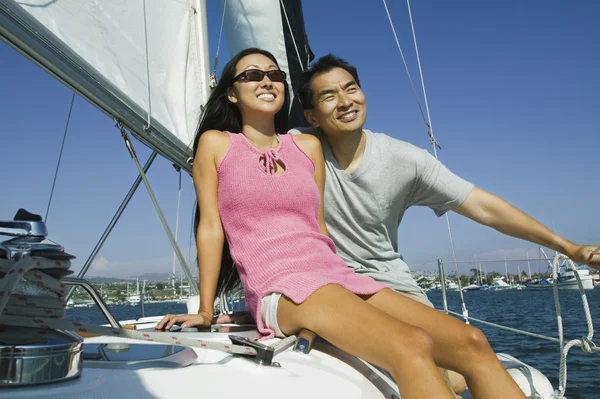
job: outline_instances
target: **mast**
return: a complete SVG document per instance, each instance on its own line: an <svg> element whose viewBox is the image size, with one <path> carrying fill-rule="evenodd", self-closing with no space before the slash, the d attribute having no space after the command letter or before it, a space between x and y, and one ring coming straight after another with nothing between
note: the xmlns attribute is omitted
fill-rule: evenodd
<svg viewBox="0 0 600 399"><path fill-rule="evenodd" d="M485 278L485 282L487 286L488 283L487 276L487 272L485 266L485 264L483 264L483 269L484 275L486 276Z"/></svg>

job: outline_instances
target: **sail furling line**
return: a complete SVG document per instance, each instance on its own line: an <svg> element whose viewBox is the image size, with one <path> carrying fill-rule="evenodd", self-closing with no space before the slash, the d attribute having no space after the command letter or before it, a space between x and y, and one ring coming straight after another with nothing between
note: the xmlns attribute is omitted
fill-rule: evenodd
<svg viewBox="0 0 600 399"><path fill-rule="evenodd" d="M224 23L225 15L227 8L227 0L224 0L220 30L218 39L216 52L214 65L213 72L210 76L209 80L210 88L213 89L217 86L217 80L216 76L218 64L220 48Z"/></svg>
<svg viewBox="0 0 600 399"><path fill-rule="evenodd" d="M425 87L423 74L420 60L415 31L410 4L410 0L407 0L407 5L417 60L427 116L426 117L418 97L405 57L398 39L392 19L387 6L387 1L383 0L384 5L388 19L404 64L412 89L424 122L427 127L428 133L433 150L435 158L438 159L437 148L441 148L434 135ZM445 215L456 273L461 300L463 317L468 325L469 324L468 315L468 311L465 303L459 276L458 264L456 258L455 246L450 222L448 212Z"/></svg>
<svg viewBox="0 0 600 399"><path fill-rule="evenodd" d="M60 165L64 148L67 133L71 117L74 102L75 98L75 92L73 92L67 120L64 132L60 151L55 172L52 186L50 195L44 220L47 223L48 216L55 187Z"/></svg>
<svg viewBox="0 0 600 399"><path fill-rule="evenodd" d="M150 74L149 69L149 59L148 40L147 29L146 6L146 0L142 0L143 10L143 19L144 35L145 55L146 73L147 93L148 101L147 124L144 129L149 133L151 126L151 117L152 113L151 100Z"/></svg>
<svg viewBox="0 0 600 399"><path fill-rule="evenodd" d="M421 80L423 94L427 116L427 123L430 137L436 158L437 158L437 148L441 148L437 142L434 136L432 123L428 104L428 100L426 92L420 59L416 37L410 4L410 0L407 0L408 11L411 27L415 49L420 78Z"/></svg>
<svg viewBox="0 0 600 399"><path fill-rule="evenodd" d="M431 129L424 112L420 101L409 69L401 46L396 32L394 24L390 15L386 0L383 0L384 7L398 48L412 89L412 91L416 101L423 120L429 131Z"/></svg>
<svg viewBox="0 0 600 399"><path fill-rule="evenodd" d="M416 36L410 5L410 0L407 0L407 5L416 56L422 88L425 105L427 116L428 134L430 138L435 157L435 158L439 160L437 150L440 147L435 137L433 129L424 80L420 59ZM458 284L462 307L462 312L466 323L469 324L468 311L464 299L463 292L460 281L460 275L459 273L453 236L448 213L446 213L445 216L452 252Z"/></svg>

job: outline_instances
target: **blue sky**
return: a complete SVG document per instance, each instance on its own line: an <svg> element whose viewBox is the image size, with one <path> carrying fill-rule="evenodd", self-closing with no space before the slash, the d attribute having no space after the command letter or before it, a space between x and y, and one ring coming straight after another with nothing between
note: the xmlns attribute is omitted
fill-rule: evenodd
<svg viewBox="0 0 600 399"><path fill-rule="evenodd" d="M461 2L421 1L411 3L435 133L442 146L439 159L458 175L502 197L571 240L582 243L600 243L597 208L599 193L597 156L600 128L600 77L597 72L600 61L600 29L596 20L600 12L600 4L593 1L509 1L495 2L465 1ZM66 87L3 43L0 43L0 135L2 139L0 220L10 219L19 207L44 215L72 94ZM304 2L305 23L312 49L317 57L332 51L357 66L368 103L367 127L429 149L427 134L416 105L382 3L366 2L360 7L343 0ZM81 98L76 99L48 224L50 237L76 256L75 270L85 261L137 174L112 121ZM142 186L105 245L90 275L129 276L147 272L171 271L172 251L149 199ZM426 209L413 208L408 212L400 229L400 249L409 264L414 265L452 256L445 221ZM536 245L502 235L451 213L451 220L458 259L524 257L526 248L537 257ZM177 175L168 160L158 159L148 174L161 205L174 228L177 200ZM415 82L419 82L405 1L389 2L389 8ZM184 174L179 239L185 256L189 254L191 218L194 196L191 179ZM211 61L215 52L221 12L215 2L208 2ZM220 66L224 65L229 53L225 42L221 49ZM143 161L150 152L139 143L136 148ZM487 270L505 268L489 264Z"/></svg>

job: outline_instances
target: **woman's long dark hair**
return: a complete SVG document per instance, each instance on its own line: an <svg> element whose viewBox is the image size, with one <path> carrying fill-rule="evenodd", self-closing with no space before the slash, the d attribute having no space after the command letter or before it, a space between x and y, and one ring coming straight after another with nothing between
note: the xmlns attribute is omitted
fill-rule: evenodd
<svg viewBox="0 0 600 399"><path fill-rule="evenodd" d="M242 117L238 107L227 99L228 89L233 85L238 62L247 55L256 54L261 54L272 60L279 69L279 65L272 53L256 48L248 48L235 55L223 68L221 78L208 100L195 136L193 151L195 158L198 142L201 134L209 130L216 130L242 133ZM225 237L220 271L216 292L217 296L233 289L241 281L237 269L231 256L227 239ZM282 134L288 133L288 114L290 97L288 83L284 80L285 92L285 98L283 108L274 116L275 132ZM194 221L194 231L196 237L199 224L200 216L199 207L197 203Z"/></svg>

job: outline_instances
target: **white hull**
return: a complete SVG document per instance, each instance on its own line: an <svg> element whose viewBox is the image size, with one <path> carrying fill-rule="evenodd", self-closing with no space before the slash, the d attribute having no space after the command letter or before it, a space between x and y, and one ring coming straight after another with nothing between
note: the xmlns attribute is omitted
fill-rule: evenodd
<svg viewBox="0 0 600 399"><path fill-rule="evenodd" d="M141 299L140 295L137 294L127 297L125 303L131 306L136 306L140 305ZM148 304L151 300L151 298L147 295L144 296L144 302Z"/></svg>
<svg viewBox="0 0 600 399"><path fill-rule="evenodd" d="M569 281L562 281L558 283L558 290L578 290L579 288L578 284L576 280L571 280ZM582 276L581 279L582 285L584 290L590 290L594 289L593 280L591 276ZM537 290L549 290L553 288L553 284L528 284L526 289Z"/></svg>

